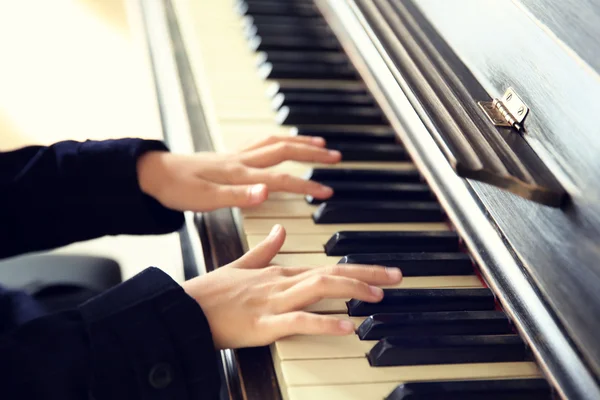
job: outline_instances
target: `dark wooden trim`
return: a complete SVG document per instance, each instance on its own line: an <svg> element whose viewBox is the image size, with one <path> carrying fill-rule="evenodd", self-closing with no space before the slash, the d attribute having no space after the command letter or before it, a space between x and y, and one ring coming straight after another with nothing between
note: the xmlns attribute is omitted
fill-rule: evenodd
<svg viewBox="0 0 600 400"><path fill-rule="evenodd" d="M600 193L598 159L600 152L600 115L596 100L600 95L600 78L598 64L586 65L583 58L593 64L600 30L600 5L597 1L571 0L484 2L476 0L454 0L452 9L445 7L445 0L411 0L419 10L470 70L479 77L481 84L487 92L496 95L509 85L515 88L531 109L526 124L525 138L570 193L570 201L559 210L540 207L477 182L471 182L472 187L510 244L557 317L569 338L575 343L583 358L600 380L600 343L596 337L600 327L597 316L600 311L600 269L597 264L600 247ZM581 22L574 24L574 15Z"/></svg>
<svg viewBox="0 0 600 400"><path fill-rule="evenodd" d="M519 133L513 129L499 128L492 125L478 106L477 101L489 101L490 97L479 84L476 79L411 3L389 0L357 1L356 3L385 48L399 72L411 87L424 112L433 125L434 137L440 148L458 175L493 185L533 201L556 207L564 204L566 192Z"/></svg>
<svg viewBox="0 0 600 400"><path fill-rule="evenodd" d="M544 242L544 232L538 232L543 221L530 220L528 229L522 227L522 220L516 221L521 232L532 230L520 243L508 240L518 232L507 232L495 219L496 209L509 199L521 205L515 209L502 208L507 219L515 219L515 212L521 212L523 204L527 204L530 218L547 213L557 215L562 211L528 201L492 186L460 179L451 167L434 139L436 126L429 123L427 113L403 75L394 70L394 65L388 60L379 39L355 4L361 0L339 2L335 0L321 0L317 3L368 87L380 105L417 166L433 190L479 266L483 277L497 295L504 309L508 311L523 337L531 346L540 364L561 395L570 399L600 399L600 386L586 359L575 345L570 327L566 327L550 303L558 300L569 301L579 293L575 289L568 300L561 297L549 299L546 291L552 286L544 286L531 273L530 267L522 262L521 255L516 249L528 246L533 250ZM559 255L539 267L547 272L566 274L580 267L572 263L563 263ZM545 259L553 249L547 248L538 254L538 259ZM452 18L440 12L439 18L449 25ZM563 227L557 224L552 228L565 234ZM593 317L588 321L588 328L598 320ZM497 6L512 2L493 2ZM565 282L557 279L554 284L559 285ZM438 4L448 5L446 1L440 0ZM463 11L458 8L453 11L459 14ZM403 0L404 5L412 0ZM591 328L587 333L596 333ZM482 198L482 192L489 196Z"/></svg>
<svg viewBox="0 0 600 400"><path fill-rule="evenodd" d="M222 351L221 358L225 369L225 373L230 398L236 400L282 400L277 382L269 347L243 349ZM206 268L209 272L234 261L245 253L232 210L227 208L210 212L196 215L195 224L201 239ZM177 68L178 70L195 151L213 151L214 148L201 104L199 92L200 88L196 85L171 0L164 0ZM186 279L193 277L186 274Z"/></svg>

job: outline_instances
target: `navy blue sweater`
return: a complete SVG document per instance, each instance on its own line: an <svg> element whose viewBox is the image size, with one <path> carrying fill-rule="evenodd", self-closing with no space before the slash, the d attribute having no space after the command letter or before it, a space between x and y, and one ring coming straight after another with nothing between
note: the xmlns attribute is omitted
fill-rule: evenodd
<svg viewBox="0 0 600 400"><path fill-rule="evenodd" d="M200 307L168 275L152 267L75 309L55 314L46 314L32 298L23 293L0 288L0 399L58 399L132 400L139 399L217 399L220 384L213 341L207 321ZM106 235L127 234L159 234L176 231L183 223L182 213L167 209L141 191L137 179L136 162L140 155L149 150L167 150L162 142L137 139L103 141L61 142L48 147L34 146L0 154L0 258L51 248Z"/></svg>

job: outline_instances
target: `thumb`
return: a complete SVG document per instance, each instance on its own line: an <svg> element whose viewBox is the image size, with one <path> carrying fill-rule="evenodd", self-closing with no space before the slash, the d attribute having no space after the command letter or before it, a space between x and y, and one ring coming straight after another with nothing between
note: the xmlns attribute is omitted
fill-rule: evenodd
<svg viewBox="0 0 600 400"><path fill-rule="evenodd" d="M280 250L284 243L286 235L285 229L280 225L275 225L268 236L254 248L249 251L243 256L230 265L235 268L254 269L263 268L267 266Z"/></svg>

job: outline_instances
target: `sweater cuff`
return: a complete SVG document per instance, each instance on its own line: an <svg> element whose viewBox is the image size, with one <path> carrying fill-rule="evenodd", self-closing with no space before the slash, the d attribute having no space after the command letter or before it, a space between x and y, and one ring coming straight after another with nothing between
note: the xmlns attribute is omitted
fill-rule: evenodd
<svg viewBox="0 0 600 400"><path fill-rule="evenodd" d="M217 363L217 357L208 322L199 305L190 297L168 275L156 268L149 268L133 278L80 306L81 313L87 327L91 344L92 371L93 381L89 384L95 399L176 399L217 398L220 385Z"/></svg>
<svg viewBox="0 0 600 400"><path fill-rule="evenodd" d="M137 170L137 160L145 153L151 151L170 151L162 141L131 138L124 139L99 141L87 141L81 144L79 151L79 158L84 164L80 169L92 174L93 181L97 185L89 190L96 192L97 196L108 204L115 201L117 206L124 207L122 215L127 217L128 221L127 226L136 227L127 232L122 232L122 228L119 223L112 225L119 228L109 234L129 233L134 234L159 234L172 232L178 230L183 224L184 220L183 213L165 207L152 197L142 192L138 181ZM119 197L115 199L108 194L121 193ZM94 172L99 175L93 177Z"/></svg>

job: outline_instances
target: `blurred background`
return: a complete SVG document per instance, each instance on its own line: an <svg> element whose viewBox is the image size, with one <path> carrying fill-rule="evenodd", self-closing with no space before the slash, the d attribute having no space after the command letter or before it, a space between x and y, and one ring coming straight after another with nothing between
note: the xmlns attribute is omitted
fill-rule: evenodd
<svg viewBox="0 0 600 400"><path fill-rule="evenodd" d="M46 145L63 140L97 140L126 137L162 139L162 130L150 64L137 2L129 0L0 0L0 152L32 144ZM124 280L151 265L161 268L178 281L183 280L183 267L178 233L168 235L139 237L127 236L107 237L80 243L58 249L54 253L104 256L118 262Z"/></svg>

